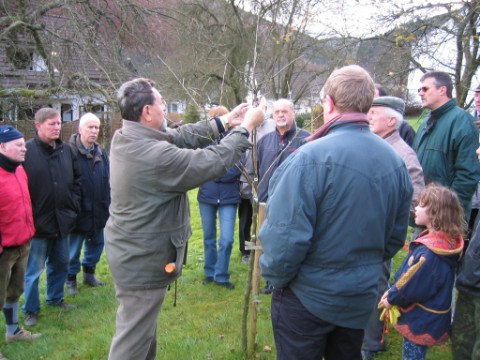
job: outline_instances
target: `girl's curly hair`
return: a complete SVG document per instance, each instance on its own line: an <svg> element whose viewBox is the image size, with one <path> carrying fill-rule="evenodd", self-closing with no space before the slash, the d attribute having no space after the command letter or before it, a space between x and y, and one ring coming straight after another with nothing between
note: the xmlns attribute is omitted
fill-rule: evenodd
<svg viewBox="0 0 480 360"><path fill-rule="evenodd" d="M449 235L451 239L457 239L465 234L466 222L464 218L464 210L456 194L447 187L433 183L430 183L420 194L418 200L418 204L423 207L427 207L426 212L430 219L430 224L433 230L443 232Z"/></svg>

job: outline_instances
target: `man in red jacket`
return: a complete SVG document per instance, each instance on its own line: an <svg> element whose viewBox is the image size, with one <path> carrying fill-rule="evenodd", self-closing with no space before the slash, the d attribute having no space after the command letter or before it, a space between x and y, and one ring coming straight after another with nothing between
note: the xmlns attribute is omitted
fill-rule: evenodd
<svg viewBox="0 0 480 360"><path fill-rule="evenodd" d="M6 343L18 341L33 340L41 335L32 333L19 327L18 318L19 299L24 290L24 278L30 247L30 241L35 231L33 222L32 209L28 187L27 175L21 163L24 161L26 152L25 142L23 134L10 125L0 126L0 187L1 191L0 202L0 305L4 312L6 327Z"/></svg>

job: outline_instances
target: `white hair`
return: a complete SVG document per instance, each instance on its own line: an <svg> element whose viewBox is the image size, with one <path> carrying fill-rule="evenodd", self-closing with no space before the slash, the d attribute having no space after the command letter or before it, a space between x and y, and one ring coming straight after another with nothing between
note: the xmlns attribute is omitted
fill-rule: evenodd
<svg viewBox="0 0 480 360"><path fill-rule="evenodd" d="M92 120L98 122L100 125L100 119L94 114L90 112L86 113L80 118L79 123L79 127L83 127L87 122L92 121Z"/></svg>
<svg viewBox="0 0 480 360"><path fill-rule="evenodd" d="M282 98L280 98L274 102L273 106L275 109L275 106L282 104L287 104L291 109L293 113L294 111L294 105L292 101L288 99Z"/></svg>
<svg viewBox="0 0 480 360"><path fill-rule="evenodd" d="M397 111L389 107L383 106L383 114L387 117L393 117L396 119L395 128L398 129L400 125L403 120L403 115Z"/></svg>

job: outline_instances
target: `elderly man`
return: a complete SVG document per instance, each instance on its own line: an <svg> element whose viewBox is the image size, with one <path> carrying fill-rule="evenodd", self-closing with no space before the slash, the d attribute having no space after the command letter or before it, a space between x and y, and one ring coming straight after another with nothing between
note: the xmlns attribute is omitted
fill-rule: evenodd
<svg viewBox="0 0 480 360"><path fill-rule="evenodd" d="M410 210L410 225L415 227L414 216L414 209L416 205L418 196L425 186L423 172L415 152L401 137L398 130L401 123L404 122L403 117L405 106L404 101L400 98L389 96L382 96L374 99L368 114L369 125L372 132L379 136L389 143L402 159L405 163L413 186L413 195ZM384 327L384 323L379 320L381 311L376 306L365 330L365 335L362 347L363 359L368 360L372 359L378 351L386 351L386 340L383 333ZM378 293L377 303L388 288L388 282L390 277L391 261L389 260L384 263L383 268L378 284Z"/></svg>
<svg viewBox="0 0 480 360"><path fill-rule="evenodd" d="M32 201L34 222L36 231L31 243L31 247L25 277L25 303L22 309L25 314L24 325L29 327L37 325L40 310L39 283L40 278L46 263L47 269L46 301L48 305L60 307L66 311L76 307L72 304L64 303L64 287L68 270L69 259L68 236L74 227L77 215L80 209L80 191L81 175L76 156L70 146L66 145L60 140L61 120L60 113L52 108L42 108L36 112L35 117L36 137L27 141L26 145L27 151L24 165L29 181L29 189Z"/></svg>
<svg viewBox="0 0 480 360"><path fill-rule="evenodd" d="M110 194L109 175L109 159L104 149L96 142L100 131L100 120L94 113L86 113L79 120L78 134L73 134L70 139L70 145L76 154L83 178L81 186L82 204L81 211L77 218L75 228L69 236L70 253L69 257L70 261L66 285L68 294L73 296L78 293L77 281L76 277L80 270L80 255L83 244L85 244L82 263L83 273L83 283L93 287L105 285L105 283L96 278L95 273L96 266L100 259L104 246L104 228L109 215Z"/></svg>
<svg viewBox="0 0 480 360"><path fill-rule="evenodd" d="M30 247L30 241L35 232L27 176L21 164L25 160L26 149L23 133L9 125L0 126L0 188L2 192L0 199L0 307L3 311L5 317L6 335L6 343L18 341L33 340L38 338L41 334L34 334L19 327L18 315L19 307L19 299L24 289L24 278Z"/></svg>
<svg viewBox="0 0 480 360"><path fill-rule="evenodd" d="M118 101L123 120L122 128L115 133L111 147L111 198L110 216L106 228L106 253L116 288L116 296L120 304L116 315L116 332L111 345L109 358L114 360L131 359L154 359L156 353L157 319L168 285L181 275L186 245L191 234L189 205L187 191L226 173L227 169L239 161L242 155L251 145L248 139L249 133L264 120L263 104L258 108L252 109L246 104L239 105L232 112L217 118L172 129L166 127L164 100L151 80L140 78L123 84L118 91ZM205 147L223 134L230 128L230 133L215 146Z"/></svg>
<svg viewBox="0 0 480 360"><path fill-rule="evenodd" d="M279 99L273 105L272 115L275 125L275 129L262 137L258 142L257 147L258 169L259 182L258 187L258 199L259 203L267 201L269 181L275 171L285 159L293 153L303 142L310 133L307 131L297 127L295 121L295 113L293 103L287 99ZM272 293L273 287L267 283L264 289L260 292L266 296Z"/></svg>
<svg viewBox="0 0 480 360"><path fill-rule="evenodd" d="M274 288L271 307L273 331L279 360L310 359L360 360L364 329L375 305L378 279L384 261L389 260L403 246L407 231L412 188L405 164L389 145L368 129L367 113L372 103L375 89L373 80L363 68L352 65L334 71L325 83L323 104L325 123L309 138L309 142L301 147L278 168L270 182L265 221L259 234L264 253L260 260L262 275Z"/></svg>
<svg viewBox="0 0 480 360"><path fill-rule="evenodd" d="M293 153L301 144L304 139L311 134L307 131L297 127L295 121L295 113L293 103L287 99L279 99L273 105L272 117L275 123L275 130L268 133L259 140L257 146L259 185L258 194L258 202L266 202L268 197L268 188L270 179L275 171L285 159Z"/></svg>
<svg viewBox="0 0 480 360"><path fill-rule="evenodd" d="M475 125L472 117L469 113L457 106L456 100L452 98L453 85L450 76L443 72L430 72L423 75L421 79L421 86L418 90L423 106L431 110L430 114L419 127L412 147L416 151L425 176L425 183L435 182L448 187L456 193L464 208L467 219L470 213L472 196L480 179L480 165L475 152L478 146L478 130Z"/></svg>

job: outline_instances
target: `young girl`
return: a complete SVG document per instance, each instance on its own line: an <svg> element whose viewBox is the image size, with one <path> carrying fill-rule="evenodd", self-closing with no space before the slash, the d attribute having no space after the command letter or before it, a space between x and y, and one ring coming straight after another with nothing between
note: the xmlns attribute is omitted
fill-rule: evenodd
<svg viewBox="0 0 480 360"><path fill-rule="evenodd" d="M395 327L404 336L403 349L403 360L410 360L425 359L428 346L444 344L447 340L450 332L452 292L456 267L462 252L463 244L464 214L463 209L456 195L446 187L432 184L424 189L418 198L419 204L415 209L415 224L426 226L427 230L421 233L417 239L411 242L408 254L395 276L395 283L381 298L379 306L389 309L394 305L398 306L401 314Z"/></svg>

